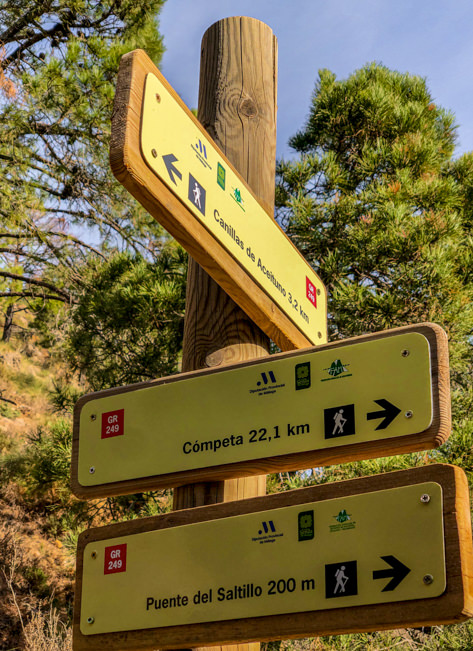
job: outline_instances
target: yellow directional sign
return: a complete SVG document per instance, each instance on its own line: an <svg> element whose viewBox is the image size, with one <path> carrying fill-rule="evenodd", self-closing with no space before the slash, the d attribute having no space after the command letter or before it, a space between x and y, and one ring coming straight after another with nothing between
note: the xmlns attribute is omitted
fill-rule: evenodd
<svg viewBox="0 0 473 651"><path fill-rule="evenodd" d="M326 342L326 291L320 279L276 223L266 212L244 181L144 53L131 53L140 63L133 79L119 77L119 83L131 85L130 104L126 103L125 121L122 113L113 121L112 131L121 133L125 124L127 129L122 138L122 149L111 157L112 168L119 179L145 206L190 252L209 273L283 350ZM142 99L139 106L131 106L138 96ZM142 120L136 124L136 110ZM171 206L170 196L178 199ZM112 136L112 143L121 139Z"/></svg>
<svg viewBox="0 0 473 651"><path fill-rule="evenodd" d="M257 473L284 467L299 468L428 448L440 444L449 434L449 413L440 409L439 394L448 395L448 373L443 365L440 374L437 367L439 344L445 345L445 333L437 326L425 325L396 330L295 353L283 354L226 369L187 374L150 383L85 396L76 406L74 443L73 484L76 494L86 496L130 492L163 485L172 485L192 481L188 474L197 471L208 477L213 468L226 476Z"/></svg>
<svg viewBox="0 0 473 651"><path fill-rule="evenodd" d="M438 598L445 592L448 580L445 554L444 491L452 492L451 477L448 487L442 487L444 467L435 466L427 471L438 480L422 481L423 469L408 472L410 485L383 488L377 476L351 483L351 492L328 500L326 488L317 487L297 497L298 504L281 506L270 496L255 500L254 512L238 514L221 517L218 508L213 507L211 519L186 512L189 523L171 527L158 517L153 526L140 531L144 521L127 523L127 531L110 528L105 538L96 529L80 544L81 572L79 625L82 636L123 632L156 629L155 645L161 648L160 629L216 622L339 609L338 626L343 630L344 611L355 607L404 602L405 622L412 621L409 602ZM306 621L307 633L315 632L313 620ZM406 482L401 472L393 476L401 484ZM262 622L262 639L267 639L266 625ZM235 627L235 641L241 634L242 627ZM457 537L456 526L452 526L451 541ZM217 637L206 642L221 642Z"/></svg>

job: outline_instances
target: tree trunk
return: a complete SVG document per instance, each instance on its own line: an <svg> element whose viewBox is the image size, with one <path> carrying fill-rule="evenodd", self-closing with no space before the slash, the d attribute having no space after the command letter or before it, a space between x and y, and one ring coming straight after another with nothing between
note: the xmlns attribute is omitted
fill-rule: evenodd
<svg viewBox="0 0 473 651"><path fill-rule="evenodd" d="M2 337L2 341L7 342L10 340L12 334L13 328L14 304L9 304L6 310Z"/></svg>

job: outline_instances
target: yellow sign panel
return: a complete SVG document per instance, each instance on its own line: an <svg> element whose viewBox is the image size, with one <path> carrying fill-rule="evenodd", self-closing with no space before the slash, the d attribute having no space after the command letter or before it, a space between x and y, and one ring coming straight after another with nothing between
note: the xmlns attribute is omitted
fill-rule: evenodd
<svg viewBox="0 0 473 651"><path fill-rule="evenodd" d="M294 613L438 597L445 591L446 583L442 498L442 487L434 481L329 500L313 502L92 542L84 547L80 630L85 635Z"/></svg>
<svg viewBox="0 0 473 651"><path fill-rule="evenodd" d="M164 84L153 73L146 76L141 127L141 147L143 156L148 165L216 239L248 273L313 344L326 342L326 290L320 279L275 222L268 215L256 199L226 162L212 140L204 135L186 114Z"/></svg>
<svg viewBox="0 0 473 651"><path fill-rule="evenodd" d="M425 336L415 331L377 339L370 339L326 350L314 348L305 353L282 355L249 365L91 399L83 403L80 413L78 465L78 483L86 487L200 468L325 449L334 451L333 463L337 462L336 452L339 447L425 432L432 422L432 391L430 346ZM346 459L346 449L338 460Z"/></svg>

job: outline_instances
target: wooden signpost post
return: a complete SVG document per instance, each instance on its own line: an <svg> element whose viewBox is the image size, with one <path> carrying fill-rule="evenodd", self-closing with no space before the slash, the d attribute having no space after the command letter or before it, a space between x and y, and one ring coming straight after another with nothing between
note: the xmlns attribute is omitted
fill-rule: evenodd
<svg viewBox="0 0 473 651"><path fill-rule="evenodd" d="M460 622L473 614L472 588L473 568L467 480L462 470L445 464L425 467L310 488L113 525L84 532L79 540L77 599L74 622L76 649L166 649L383 629Z"/></svg>
<svg viewBox="0 0 473 651"><path fill-rule="evenodd" d="M174 513L85 531L79 538L73 633L75 650L185 648L238 643L240 651L256 651L259 645L244 642L458 622L472 615L473 560L467 482L463 471L452 466L436 465L265 496L265 476L247 476L274 470L293 469L431 448L443 443L450 433L450 407L446 335L438 325L421 324L326 345L326 296L324 286L273 220L276 89L276 42L269 28L253 18L229 18L214 24L203 37L199 107L199 124L143 51L131 52L121 62L112 128L111 165L116 177L190 252L182 374L138 385L109 390L82 398L75 409L72 475L73 490L81 497L101 497L174 485ZM302 349L268 357L270 336L283 350Z"/></svg>
<svg viewBox="0 0 473 651"><path fill-rule="evenodd" d="M72 487L77 496L90 497L129 493L204 480L218 480L248 475L318 466L438 447L451 433L447 336L439 326L426 324L405 327L301 351L281 354L232 366L177 375L147 383L104 391L84 397L76 405L74 422Z"/></svg>

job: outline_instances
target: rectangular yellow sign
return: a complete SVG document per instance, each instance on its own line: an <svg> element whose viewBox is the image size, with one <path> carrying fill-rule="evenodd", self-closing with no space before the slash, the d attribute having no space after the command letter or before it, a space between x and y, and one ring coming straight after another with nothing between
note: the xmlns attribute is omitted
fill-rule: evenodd
<svg viewBox="0 0 473 651"><path fill-rule="evenodd" d="M88 635L282 614L431 598L442 594L446 586L443 519L442 488L436 481L303 504L91 542L83 549L83 563L80 628L83 635Z"/></svg>
<svg viewBox="0 0 473 651"><path fill-rule="evenodd" d="M201 223L282 310L312 344L323 344L326 340L326 290L320 279L276 223L266 212L242 180L231 167L215 144L192 120L157 75L148 72L146 77L141 124L141 150L146 163Z"/></svg>
<svg viewBox="0 0 473 651"><path fill-rule="evenodd" d="M432 426L435 403L438 412L438 372L434 367L437 383L433 385L431 349L427 338L412 327L410 331L379 337L357 339L331 346L280 355L225 370L172 377L148 386L127 387L84 397L76 406L74 467L77 473L78 490L135 479L128 492L140 490L140 481L169 474L258 460L260 473L266 460L298 453L306 453L304 466L295 458L293 468L324 464L320 452L326 451L325 463L338 463L354 457L362 445L386 439L383 455L396 453L403 446L402 438L424 432ZM435 437L442 424L437 417L423 449L435 446ZM389 445L389 439L397 439L394 445Z"/></svg>

